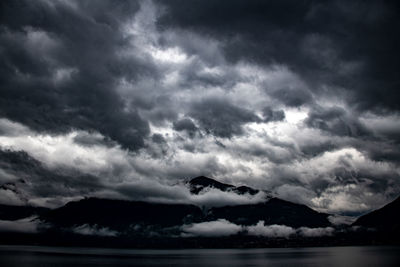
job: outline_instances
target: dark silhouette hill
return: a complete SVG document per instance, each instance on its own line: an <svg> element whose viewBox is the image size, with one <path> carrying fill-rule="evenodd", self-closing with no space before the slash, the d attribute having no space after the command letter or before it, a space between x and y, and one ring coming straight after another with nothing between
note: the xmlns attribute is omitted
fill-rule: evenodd
<svg viewBox="0 0 400 267"><path fill-rule="evenodd" d="M305 227L314 228L332 226L328 219L329 214L318 212L304 205L291 202L266 194L265 198L256 203L250 204L235 204L205 208L190 204L153 203L138 201L92 198L87 198L77 201L70 202L61 207L54 209L0 205L0 220L12 221L35 215L34 222L40 226L37 232L30 233L3 231L0 243L15 244L40 244L104 246L117 246L158 248L177 247L245 247L325 245L380 244L398 244L399 236L399 217L400 197L382 208L360 217L352 226L365 226L360 228L350 228L335 232L334 236L308 237L297 235L288 239L257 236L249 236L243 231L230 236L209 238L204 236L182 237L182 230L186 227L195 227L191 224L214 221L223 219L235 224L245 226L255 225L261 221L266 225L286 225L294 228ZM202 176L193 179L187 183L188 189L193 195L206 194L207 188L212 188L241 195L252 196L263 191L244 186L236 186L219 182L210 178ZM370 228L377 229L372 232Z"/></svg>
<svg viewBox="0 0 400 267"><path fill-rule="evenodd" d="M366 227L375 228L378 230L388 232L400 232L400 196L397 199L381 208L362 216L355 221L352 225L358 226L362 226Z"/></svg>
<svg viewBox="0 0 400 267"><path fill-rule="evenodd" d="M24 206L6 205L0 204L0 220L16 220L28 217L41 215L42 214L46 213L50 209L40 207Z"/></svg>
<svg viewBox="0 0 400 267"><path fill-rule="evenodd" d="M201 220L203 216L201 209L195 205L177 204L147 203L148 202L117 200L91 198L87 198L76 202L68 202L65 206L50 211L40 218L44 221L60 227L71 227L85 224L111 228L116 230L123 231L132 226L139 225L154 225L160 227L167 227L202 221Z"/></svg>
<svg viewBox="0 0 400 267"><path fill-rule="evenodd" d="M207 218L208 220L225 219L236 224L245 225L253 225L262 220L266 225L277 224L295 227L299 227L303 226L308 227L325 227L330 225L328 218L329 214L320 213L304 205L297 204L277 198L272 198L264 203L230 206L214 208L210 209Z"/></svg>
<svg viewBox="0 0 400 267"><path fill-rule="evenodd" d="M197 206L188 204L175 204L153 203L138 201L112 200L108 199L87 198L76 202L71 202L60 208L52 210L41 216L42 220L58 227L72 227L86 224L113 229L120 231L126 231L136 225L155 227L159 229L167 227L180 226L187 224L224 219L239 225L255 225L261 220L268 224L280 224L295 227L305 226L310 227L324 227L330 225L327 214L317 212L306 206L275 198L267 198L261 203L241 205L233 205L221 207L216 207L205 210ZM229 190L237 194L248 194L253 195L260 191L245 186L237 187L232 185L221 183L215 180L202 176L192 179L189 183L191 193L198 194L206 187L214 188L224 191Z"/></svg>

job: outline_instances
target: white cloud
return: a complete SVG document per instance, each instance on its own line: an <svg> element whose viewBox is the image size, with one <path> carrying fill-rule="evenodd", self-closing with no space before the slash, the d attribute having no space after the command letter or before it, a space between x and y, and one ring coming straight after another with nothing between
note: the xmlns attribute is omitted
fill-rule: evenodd
<svg viewBox="0 0 400 267"><path fill-rule="evenodd" d="M333 235L334 231L334 228L330 227L320 228L315 228L301 227L297 230L300 235L306 237L314 237L329 236Z"/></svg>
<svg viewBox="0 0 400 267"><path fill-rule="evenodd" d="M41 134L33 131L27 131L17 136L0 136L0 145L2 149L22 150L25 151L36 159L42 162L50 168L55 168L65 167L88 173L97 174L107 172L112 172L113 166L119 166L123 164L127 164L128 157L126 152L119 148L119 146L110 147L100 144L87 147L75 142L74 138L78 136L81 132L75 131L60 135ZM89 135L94 135L94 138L97 138L98 133L86 134Z"/></svg>
<svg viewBox="0 0 400 267"><path fill-rule="evenodd" d="M181 183L173 185L164 184L154 181L148 180L146 181L140 181L132 183L122 183L115 187L117 191L123 194L125 198L131 199L142 200L161 203L181 203L197 205L197 206L210 208L211 207L219 207L229 205L252 204L267 201L268 197L264 192L260 192L254 195L246 194L240 195L230 191L225 192L214 188L206 188L200 193L196 195L195 194L191 194L187 185Z"/></svg>
<svg viewBox="0 0 400 267"><path fill-rule="evenodd" d="M93 196L100 196L169 203L186 203L209 207L226 205L259 203L265 200L266 196L262 191L255 195L241 195L231 192L225 192L211 188L198 195L191 195L186 185L179 183L181 177L177 177L172 173L189 173L186 177L191 178L190 173L196 173L201 174L204 169L218 168L218 159L208 153L198 154L189 153L182 150L177 152L172 160L175 164L171 164L164 158L160 159L151 157L145 154L131 154L115 144L107 145L100 141L104 138L97 132L74 131L61 135L50 135L40 134L20 124L11 122L3 119L3 125L17 129L24 129L18 134L0 136L0 145L2 149L10 149L14 151L23 150L36 159L43 163L45 167L58 172L63 169L74 170L79 173L90 174L100 178L102 184L108 187L107 191L92 192ZM46 206L62 205L67 201L78 199L83 196L54 197L59 200L29 196L29 192L26 192L30 203L35 205ZM10 190L6 190L0 199L3 203L20 203L18 196ZM0 169L4 174L0 179L7 181L15 181L18 177ZM82 136L86 139L94 141L89 145L83 144L76 140ZM152 177L148 177L146 173L152 173ZM164 177L171 177L170 181Z"/></svg>
<svg viewBox="0 0 400 267"><path fill-rule="evenodd" d="M282 237L287 238L296 233L296 230L291 227L290 227L283 225L265 225L264 221L260 221L256 224L257 225L245 227L249 235L262 236L274 238Z"/></svg>
<svg viewBox="0 0 400 267"><path fill-rule="evenodd" d="M30 129L27 127L19 123L14 122L5 118L0 118L0 136L6 136L10 137L15 136L27 135L30 133Z"/></svg>
<svg viewBox="0 0 400 267"><path fill-rule="evenodd" d="M205 222L189 225L185 225L181 228L183 232L182 235L183 237L196 236L212 237L223 236L227 236L234 235L241 231L242 227L238 225L232 223L224 219L222 219L215 221Z"/></svg>
<svg viewBox="0 0 400 267"><path fill-rule="evenodd" d="M330 215L332 216L328 216L328 220L334 225L349 225L353 223L357 218L357 217L348 216L338 215Z"/></svg>
<svg viewBox="0 0 400 267"><path fill-rule="evenodd" d="M84 224L73 228L72 231L75 233L83 235L87 235L104 236L117 236L118 232L110 229L106 227L99 227L96 225L91 226L87 224Z"/></svg>
<svg viewBox="0 0 400 267"><path fill-rule="evenodd" d="M184 140L185 143L190 142L195 146L206 151L193 153L182 149L182 143L176 139L173 131L164 130L163 135L168 145L167 155L162 157L154 157L143 150L134 154L123 149L115 143L107 144L102 143L103 136L95 132L75 131L59 135L40 134L21 124L2 119L0 123L0 129L4 134L0 136L0 148L18 151L22 150L41 162L49 169L58 171L64 169L74 170L78 173L90 174L100 178L101 183L108 188L107 192L93 192L93 195L103 195L125 186L137 189L123 195L117 192L111 195L119 197L152 201L190 203L201 206L219 206L231 204L245 204L262 202L266 199L263 193L252 196L242 195L211 189L199 195L190 195L186 187L176 184L184 178L190 178L203 174L205 170L211 171L211 175L221 181L238 185L242 184L274 191L278 197L305 204L320 211L331 213L354 212L363 212L388 202L384 192L379 194L372 192L369 186L373 181L366 179L345 184L338 183L337 174L338 166L349 173L367 172L379 179L398 176L399 170L392 164L385 162L378 163L369 159L357 149L348 147L324 153L313 158L296 159L292 162L286 160L290 153L296 153L296 146L290 147L291 141L282 136L279 141L261 134L242 136L223 141L225 147L219 147L211 136L197 137L192 140ZM17 180L19 175L0 168L2 175L0 179L4 182ZM7 189L0 201L5 202L21 203L13 192ZM312 185L324 182L328 185L317 195ZM83 136L94 141L89 145L81 144L76 138ZM278 165L270 161L267 157L272 157L283 163ZM286 177L292 177L298 184L291 184ZM251 147L260 149L255 151L256 156L252 155ZM42 202L42 200L31 198L30 202ZM265 150L266 157L258 155ZM77 195L68 197L74 199L81 197ZM249 144L249 148L243 147L243 143ZM163 130L159 127L154 129Z"/></svg>
<svg viewBox="0 0 400 267"><path fill-rule="evenodd" d="M218 219L220 220L192 224L188 225L183 225L181 228L181 236L186 237L198 236L207 237L228 236L237 234L242 232L252 236L259 236L271 238L289 238L301 236L302 237L314 237L331 236L335 233L335 229L331 227L319 228L300 227L296 229L285 225L279 225L275 224L266 226L264 221L259 221L257 224L249 226L238 225L230 222L224 219Z"/></svg>
<svg viewBox="0 0 400 267"><path fill-rule="evenodd" d="M0 189L0 204L11 205L17 205L17 206L21 205L21 206L26 204L25 201L21 200L20 196L13 191L14 190L6 189Z"/></svg>

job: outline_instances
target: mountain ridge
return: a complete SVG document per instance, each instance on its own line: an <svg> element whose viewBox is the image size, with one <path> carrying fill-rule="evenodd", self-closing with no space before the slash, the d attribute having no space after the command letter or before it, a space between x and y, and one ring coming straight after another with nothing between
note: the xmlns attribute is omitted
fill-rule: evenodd
<svg viewBox="0 0 400 267"><path fill-rule="evenodd" d="M400 197L396 198L396 199L380 208L370 212L358 218L352 225L355 226L359 226L375 228L382 231L393 231L400 232Z"/></svg>
<svg viewBox="0 0 400 267"><path fill-rule="evenodd" d="M270 224L279 224L291 227L325 227L330 225L327 214L318 212L304 205L291 202L273 197L267 197L261 202L250 204L232 204L219 207L212 207L206 208L190 204L150 203L152 202L90 198L86 198L79 201L70 202L63 206L50 211L39 218L44 221L58 227L71 227L79 225L94 225L127 232L132 225L149 226L157 228L168 227L178 227L189 224L223 220L240 225L254 225L261 221ZM191 193L195 195L202 193L207 188L213 188L227 192L232 192L239 195L254 195L262 191L245 186L238 187L220 182L204 176L199 176L189 181L188 186Z"/></svg>
<svg viewBox="0 0 400 267"><path fill-rule="evenodd" d="M4 218L16 219L16 223L40 225L37 232L6 232L2 230L3 243L24 244L31 242L39 244L106 246L118 246L158 248L177 247L226 247L230 246L239 247L294 246L324 245L379 244L396 244L396 228L388 226L397 213L400 198L380 209L360 217L352 226L362 226L361 228L343 227L336 228L329 220L330 214L318 212L305 205L269 196L257 203L234 204L204 208L198 205L179 203L159 203L130 200L109 199L90 197L68 203L55 209L36 209L28 206L24 212L12 212L12 207L8 207L9 211ZM241 186L226 184L204 176L199 176L186 183L188 189L194 196L206 194L210 188L249 197L262 191L245 186L245 190L240 190ZM202 231L214 231L227 228L240 229L227 236L201 236ZM372 216L376 218L385 219L384 227L364 223ZM28 220L18 221L22 215L36 215ZM289 231L288 235L281 236L279 231ZM377 227L376 232L363 227ZM255 231L258 235L253 235L248 231ZM188 232L195 236L187 237Z"/></svg>
<svg viewBox="0 0 400 267"><path fill-rule="evenodd" d="M200 176L193 178L188 182L187 183L189 186L190 192L193 194L198 194L206 188L208 187L212 187L220 190L225 192L227 191L231 191L240 194L247 194L254 195L260 192L260 190L249 187L244 185L240 186L236 186L220 182L216 180L209 178L205 176Z"/></svg>

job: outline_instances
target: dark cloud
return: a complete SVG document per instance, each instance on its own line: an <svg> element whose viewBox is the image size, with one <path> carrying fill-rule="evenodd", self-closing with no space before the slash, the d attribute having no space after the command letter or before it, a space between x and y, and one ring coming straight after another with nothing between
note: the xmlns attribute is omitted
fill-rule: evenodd
<svg viewBox="0 0 400 267"><path fill-rule="evenodd" d="M327 109L322 109L320 108L312 110L305 122L309 127L317 128L328 132L333 135L346 136L359 137L371 135L371 134L361 122L356 117L352 117L352 115L347 113L343 108L334 107Z"/></svg>
<svg viewBox="0 0 400 267"><path fill-rule="evenodd" d="M263 109L263 111L264 121L267 122L277 121L281 121L285 119L285 114L283 110L273 110L269 107L267 107Z"/></svg>
<svg viewBox="0 0 400 267"><path fill-rule="evenodd" d="M162 136L164 135L158 134L153 134L152 136L152 140L153 142L158 144L162 144L166 142L164 137Z"/></svg>
<svg viewBox="0 0 400 267"><path fill-rule="evenodd" d="M194 104L190 111L189 115L198 121L201 127L207 132L219 137L229 138L235 135L242 135L243 133L242 125L249 122L259 122L262 120L257 115L246 109L234 105L226 100L213 98L209 99L206 99L200 102Z"/></svg>
<svg viewBox="0 0 400 267"><path fill-rule="evenodd" d="M299 88L280 88L282 89L275 90L272 94L272 96L283 103L287 106L292 107L299 107L305 104L313 102L312 101L312 96L310 93L303 89Z"/></svg>
<svg viewBox="0 0 400 267"><path fill-rule="evenodd" d="M198 130L197 126L194 123L191 119L187 118L184 118L180 120L175 122L174 121L173 128L177 131L186 131L192 139Z"/></svg>
<svg viewBox="0 0 400 267"><path fill-rule="evenodd" d="M149 134L148 123L142 119L135 108L125 109L124 100L114 91L119 79L127 76L131 79L146 72L149 67L137 60L120 57L116 52L124 48L127 42L120 31L120 20L135 13L138 5L125 2L114 3L105 1L98 5L91 2L75 2L60 4L45 2L32 3L28 1L7 1L2 3L2 26L0 30L1 56L1 74L0 81L2 88L0 95L1 106L0 115L22 123L38 131L58 133L76 129L95 130L112 139L129 149L136 150L144 145L143 138ZM108 12L101 12L104 8Z"/></svg>
<svg viewBox="0 0 400 267"><path fill-rule="evenodd" d="M336 144L332 141L325 141L327 142L323 142L319 143L317 142L310 144L302 144L300 147L302 153L307 157L313 158L314 157L318 156L327 151L331 151L340 148L340 144Z"/></svg>
<svg viewBox="0 0 400 267"><path fill-rule="evenodd" d="M102 145L106 146L111 147L116 145L116 142L113 141L108 138L104 138L103 136L98 135L94 135L84 132L79 132L73 139L75 143L85 146L89 146L90 147L95 145L99 145L102 146Z"/></svg>
<svg viewBox="0 0 400 267"><path fill-rule="evenodd" d="M397 164L400 160L400 149L399 144L389 141L377 141L373 142L367 142L369 143L362 142L358 142L354 145L366 154L370 158L375 161L384 162L392 162Z"/></svg>
<svg viewBox="0 0 400 267"><path fill-rule="evenodd" d="M313 1L257 1L245 2L240 0L211 2L175 0L161 3L169 9L159 22L160 27L177 27L200 32L224 40L227 59L234 61L244 59L265 64L277 63L287 65L297 73L301 74L317 93L323 93L321 85L332 85L343 88L352 96L345 100L360 109L399 109L398 101L399 95L397 88L399 84L398 71L400 67L397 57L400 40L398 33L400 27L399 8L397 1L351 1L344 3L340 1L331 1L320 3Z"/></svg>

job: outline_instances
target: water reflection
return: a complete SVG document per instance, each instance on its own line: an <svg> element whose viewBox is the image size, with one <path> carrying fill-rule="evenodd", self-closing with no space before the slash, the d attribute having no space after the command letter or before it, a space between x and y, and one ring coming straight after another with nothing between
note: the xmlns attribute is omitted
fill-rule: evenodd
<svg viewBox="0 0 400 267"><path fill-rule="evenodd" d="M116 249L78 248L70 248L15 246L0 246L0 266L36 267L93 266L188 266L192 267L203 266L263 266L294 266L298 267L319 266L341 266L399 266L400 260L400 247L335 247L313 248L279 248L257 249L207 249L185 250L138 250Z"/></svg>

